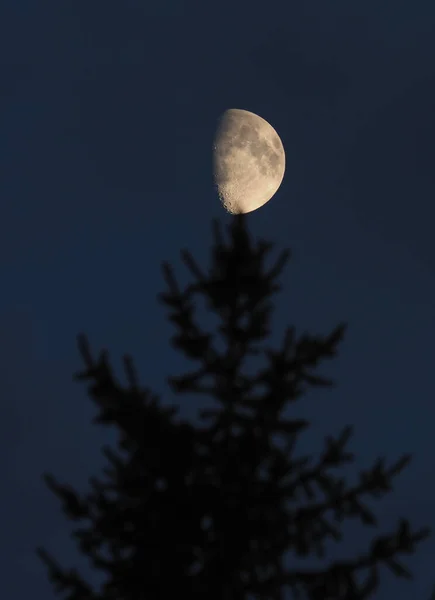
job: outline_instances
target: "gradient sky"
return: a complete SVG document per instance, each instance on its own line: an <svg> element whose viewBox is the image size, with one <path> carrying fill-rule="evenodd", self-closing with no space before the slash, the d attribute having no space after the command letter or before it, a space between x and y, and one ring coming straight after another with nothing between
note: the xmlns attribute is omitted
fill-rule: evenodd
<svg viewBox="0 0 435 600"><path fill-rule="evenodd" d="M86 332L95 351L107 346L119 375L123 352L133 354L142 382L172 402L164 377L190 367L169 346L170 327L155 295L164 288L159 262L171 260L181 280L188 281L178 251L185 246L203 263L211 244L211 221L214 216L229 224L231 219L220 206L211 185L211 141L218 116L229 107L243 108L259 114L277 128L286 150L287 168L281 189L267 205L249 216L250 231L276 243L276 252L290 246L294 255L286 270L276 310L274 343L287 323L314 333L327 333L342 319L350 323L339 357L323 371L337 378L338 389L311 395L293 411L314 420L300 451L318 451L324 435L337 433L347 422L356 425L350 448L358 455L357 467L369 467L379 454L394 462L403 452L415 452L414 461L397 481L394 492L374 505L382 533L391 530L400 516L409 516L414 527L434 526L435 484L433 343L435 328L434 160L435 156L435 6L433 2L359 1L222 0L218 2L158 0L36 2L10 0L0 3L0 190L2 205L0 224L0 381L3 412L0 424L0 463L4 479L1 497L2 597L12 600L49 600L55 597L33 548L41 543L66 566L83 565L68 538L70 528L54 498L39 477L44 469L85 491L87 478L101 469L100 444L116 437L89 424L95 411L82 386L70 380L82 366L75 342L76 333ZM427 599L435 578L435 537L408 562L415 574L415 583L400 582L385 571L377 600ZM348 528L349 537L331 556L348 557L365 549L372 533L359 525ZM182 414L194 416L198 402L182 402Z"/></svg>

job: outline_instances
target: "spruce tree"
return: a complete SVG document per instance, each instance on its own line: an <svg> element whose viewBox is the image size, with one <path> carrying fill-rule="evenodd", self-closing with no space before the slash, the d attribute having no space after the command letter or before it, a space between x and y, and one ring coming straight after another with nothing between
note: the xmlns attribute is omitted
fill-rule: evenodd
<svg viewBox="0 0 435 600"><path fill-rule="evenodd" d="M119 434L118 449L102 448L109 465L104 471L104 478L90 478L90 492L84 496L47 474L43 476L48 486L60 498L66 518L83 523L71 533L80 550L105 577L100 590L92 589L75 570L63 570L45 550L38 549L56 589L66 600L172 600L185 597L191 600L279 600L292 597L313 600L345 600L371 598L378 587L381 566L389 567L398 577L412 577L400 560L402 554L414 553L417 543L429 535L427 528L413 533L407 519L400 520L395 531L374 538L366 553L337 563L326 560L325 542L341 540L343 519L358 519L366 526L377 527L375 515L363 504L366 497L378 498L392 490L392 479L410 462L409 454L388 467L380 458L372 468L360 473L358 484L351 486L336 470L355 461L347 447L352 427L345 428L336 438L326 438L323 452L318 457L297 457L296 446L300 435L310 424L304 419L290 419L291 404L302 398L310 387L334 386L333 382L315 372L321 360L333 358L346 330L345 324L338 325L329 335L297 335L293 327L286 328L279 349L268 348L273 295L280 290L278 279L291 253L284 251L272 267L267 269L265 259L274 246L261 240L254 244L247 230L245 216L235 216L229 228L229 242L215 220L210 272L204 274L187 250L180 253L194 280L182 291L169 264L162 264L167 289L160 297L176 330L171 344L198 366L192 372L168 378L169 387L177 395L205 394L214 400L215 408L201 411L197 425L177 417L178 409L161 406L160 398L139 383L130 357L124 358L128 386L116 382L105 351L94 361L85 336L79 336L79 346L86 368L74 377L89 382L89 394L100 410L93 422L117 427ZM203 332L197 322L197 300L202 297L220 322L216 332ZM322 569L292 567L290 556L325 557ZM253 377L244 373L244 360L253 354L262 357L264 365ZM217 350L217 333L224 342L224 350Z"/></svg>

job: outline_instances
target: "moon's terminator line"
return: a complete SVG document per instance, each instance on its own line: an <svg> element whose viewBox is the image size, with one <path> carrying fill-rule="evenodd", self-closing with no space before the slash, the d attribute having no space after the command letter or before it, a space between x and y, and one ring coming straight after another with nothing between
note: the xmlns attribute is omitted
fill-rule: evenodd
<svg viewBox="0 0 435 600"><path fill-rule="evenodd" d="M225 209L232 214L247 213L253 211L262 206L271 199L278 189L283 179L285 168L285 153L281 140L273 127L261 117L251 112L240 109L228 109L221 118L215 135L213 157L213 169L214 181L221 201Z"/></svg>

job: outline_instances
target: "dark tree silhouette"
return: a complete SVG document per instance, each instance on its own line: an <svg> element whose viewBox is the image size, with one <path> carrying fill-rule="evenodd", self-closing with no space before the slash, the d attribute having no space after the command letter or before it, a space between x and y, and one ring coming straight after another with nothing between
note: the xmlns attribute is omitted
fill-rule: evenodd
<svg viewBox="0 0 435 600"><path fill-rule="evenodd" d="M105 352L94 362L84 335L78 339L86 369L75 378L90 381L89 392L100 411L94 422L119 428L119 450L102 449L111 467L105 469L105 481L91 478L92 492L83 496L45 474L46 485L60 498L67 518L85 523L72 532L80 550L105 577L100 590L93 590L76 572L61 569L45 550L37 549L57 590L69 600L170 600L187 597L191 600L231 600L301 598L313 600L370 598L378 587L380 566L388 566L399 578L412 576L398 560L402 553L414 553L417 542L428 536L428 529L413 533L407 520L401 520L395 532L375 538L365 554L342 562L327 562L322 570L292 568L290 557L324 557L327 540L341 541L341 522L346 518L358 518L365 526L377 526L376 518L362 502L367 495L377 498L392 490L392 479L407 465L411 456L405 456L388 468L380 458L371 470L363 471L354 487L333 474L334 469L352 462L354 457L345 447L352 433L349 426L336 438L327 438L323 452L316 458L295 456L296 441L309 424L306 420L286 418L282 413L312 386L332 386L334 382L316 374L316 366L324 359L333 358L346 329L343 323L326 336L296 335L294 328L286 328L281 347L276 351L262 345L270 333L271 297L281 288L276 282L290 254L285 250L272 268L266 269L265 260L273 245L260 241L253 245L243 215L232 219L229 244L223 239L218 223L214 223L215 240L209 274L203 274L187 250L181 254L195 281L181 291L168 264L162 265L168 290L160 296L176 329L172 344L200 366L188 374L167 378L174 394L208 394L215 402L215 409L202 411L198 427L177 417L176 408L164 408L150 390L139 386L130 357L124 357L128 388L116 383ZM219 320L218 330L226 348L219 352L215 333L204 333L195 320L195 298L202 297ZM246 356L263 354L265 366L254 376L244 374L243 363Z"/></svg>

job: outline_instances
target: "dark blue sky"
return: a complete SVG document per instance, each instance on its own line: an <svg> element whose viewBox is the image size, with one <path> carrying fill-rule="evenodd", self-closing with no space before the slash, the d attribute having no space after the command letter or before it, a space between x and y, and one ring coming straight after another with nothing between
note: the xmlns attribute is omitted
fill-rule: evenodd
<svg viewBox="0 0 435 600"><path fill-rule="evenodd" d="M275 343L287 322L314 333L327 333L341 320L349 320L349 330L338 359L324 371L338 378L338 389L310 395L296 410L314 420L300 450L317 451L325 434L334 434L349 422L356 426L351 448L358 454L358 467L368 467L380 453L394 462L403 452L415 452L414 462L398 480L394 493L375 505L383 532L391 529L399 516L409 516L415 526L434 526L435 481L433 343L435 328L434 160L435 156L435 7L433 2L326 1L225 0L218 3L184 1L29 2L10 0L0 4L0 192L2 203L0 226L0 379L3 413L0 426L0 459L4 482L1 498L2 598L48 600L54 597L44 570L34 556L34 546L44 544L65 566L82 565L68 539L69 528L56 500L39 480L43 469L85 490L87 477L101 469L100 444L115 437L90 425L94 410L82 386L71 382L72 373L82 367L74 340L79 331L87 333L95 351L107 346L119 375L122 353L132 352L142 381L171 401L164 377L190 367L169 348L170 327L155 295L163 288L159 262L170 259L183 282L187 278L178 251L185 246L204 261L211 244L211 218L231 221L220 206L211 186L211 143L217 117L228 107L244 108L260 114L278 130L286 149L287 169L281 189L267 205L249 216L251 231L277 244L277 251L290 246L295 254L284 275L284 290L277 303ZM398 582L386 572L377 600L427 598L435 578L435 537L409 563L415 572L415 583ZM357 525L333 556L349 556L365 548L372 533ZM194 415L198 404L184 400L182 414Z"/></svg>

